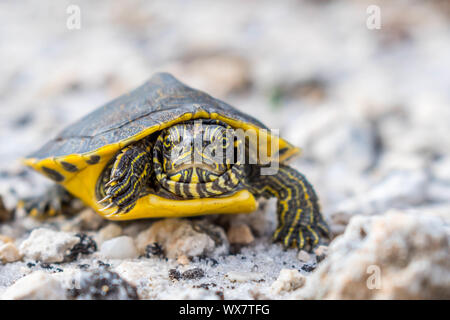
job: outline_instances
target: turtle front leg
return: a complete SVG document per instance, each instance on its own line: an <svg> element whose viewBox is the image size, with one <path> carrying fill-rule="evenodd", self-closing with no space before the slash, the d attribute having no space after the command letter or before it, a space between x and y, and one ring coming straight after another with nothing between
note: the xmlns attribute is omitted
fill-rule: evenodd
<svg viewBox="0 0 450 320"><path fill-rule="evenodd" d="M274 175L258 175L253 177L251 181L251 190L256 196L271 197L277 197L277 206L278 226L273 236L274 241L282 243L285 248L294 247L311 251L314 247L326 242L329 238L329 229L321 214L317 196L312 186L301 173L288 166L280 164L278 172Z"/></svg>
<svg viewBox="0 0 450 320"><path fill-rule="evenodd" d="M110 181L105 184L105 197L98 203L110 203L100 210L105 210L116 205L117 210L112 214L127 213L134 207L142 192L148 183L149 178L151 174L151 146L147 141L143 140L123 149L117 156L111 170L110 177Z"/></svg>
<svg viewBox="0 0 450 320"><path fill-rule="evenodd" d="M22 209L29 215L36 218L43 219L61 214L70 211L71 203L74 197L61 186L57 184L54 184L47 189L43 194L26 198L20 199L17 205L17 209Z"/></svg>

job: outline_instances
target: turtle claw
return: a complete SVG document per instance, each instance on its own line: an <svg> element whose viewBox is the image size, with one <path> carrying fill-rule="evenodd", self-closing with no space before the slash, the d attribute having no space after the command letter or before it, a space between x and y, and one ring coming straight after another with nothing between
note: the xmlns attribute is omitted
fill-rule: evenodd
<svg viewBox="0 0 450 320"><path fill-rule="evenodd" d="M106 215L106 217L109 217L114 216L121 213L121 209L119 207L117 210L110 214Z"/></svg>
<svg viewBox="0 0 450 320"><path fill-rule="evenodd" d="M98 210L103 211L104 211L116 205L112 202L111 203L107 205L107 206L100 209Z"/></svg>
<svg viewBox="0 0 450 320"><path fill-rule="evenodd" d="M112 179L104 185L106 186L104 187L110 187L113 183L118 181L119 179L114 178Z"/></svg>
<svg viewBox="0 0 450 320"><path fill-rule="evenodd" d="M112 195L108 195L104 197L104 198L97 202L97 204L101 204L110 199L111 197L112 199Z"/></svg>

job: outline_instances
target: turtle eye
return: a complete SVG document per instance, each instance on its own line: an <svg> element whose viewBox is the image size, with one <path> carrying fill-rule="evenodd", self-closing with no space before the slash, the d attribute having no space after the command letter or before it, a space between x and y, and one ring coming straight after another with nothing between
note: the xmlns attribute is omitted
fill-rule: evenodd
<svg viewBox="0 0 450 320"><path fill-rule="evenodd" d="M222 144L223 148L227 148L229 145L229 141L227 137L225 135L222 140Z"/></svg>
<svg viewBox="0 0 450 320"><path fill-rule="evenodd" d="M172 142L170 138L168 137L165 138L163 143L165 148L168 149L172 146Z"/></svg>

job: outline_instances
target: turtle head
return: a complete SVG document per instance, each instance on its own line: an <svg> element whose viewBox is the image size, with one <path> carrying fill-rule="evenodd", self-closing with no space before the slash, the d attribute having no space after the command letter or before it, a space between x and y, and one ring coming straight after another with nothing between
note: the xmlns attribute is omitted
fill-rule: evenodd
<svg viewBox="0 0 450 320"><path fill-rule="evenodd" d="M163 149L163 168L169 177L176 177L178 181L191 182L208 182L221 175L229 169L232 161L229 159L232 136L231 128L216 122L211 123L204 120L198 120L191 122L178 124L167 129L162 133Z"/></svg>

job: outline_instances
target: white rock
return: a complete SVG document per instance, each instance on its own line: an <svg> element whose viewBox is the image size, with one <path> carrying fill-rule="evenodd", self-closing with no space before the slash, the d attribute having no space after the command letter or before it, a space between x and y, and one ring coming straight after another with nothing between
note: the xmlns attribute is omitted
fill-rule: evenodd
<svg viewBox="0 0 450 320"><path fill-rule="evenodd" d="M105 258L114 259L132 259L138 257L138 252L132 238L127 236L121 236L106 241L101 245L100 255Z"/></svg>
<svg viewBox="0 0 450 320"><path fill-rule="evenodd" d="M428 215L426 211L418 213L412 212L391 211L383 215L370 217L356 216L352 218L344 234L330 244L328 257L319 266L308 280L305 288L300 290L297 298L328 299L450 299L450 230L444 219L436 215Z"/></svg>
<svg viewBox="0 0 450 320"><path fill-rule="evenodd" d="M226 277L232 282L242 282L259 281L263 279L264 279L264 274L255 272L247 272L231 271L226 274Z"/></svg>
<svg viewBox="0 0 450 320"><path fill-rule="evenodd" d="M293 291L303 286L306 281L306 277L301 274L298 270L294 269L282 269L276 281L273 282L271 289L274 293L278 294Z"/></svg>
<svg viewBox="0 0 450 320"><path fill-rule="evenodd" d="M36 271L31 274L24 277L18 280L11 286L6 289L1 298L5 300L66 300L66 294L60 283L49 274L42 271Z"/></svg>
<svg viewBox="0 0 450 320"><path fill-rule="evenodd" d="M29 259L37 260L48 263L61 262L63 261L65 256L71 248L73 248L75 244L79 243L80 239L71 233L53 231L53 230L42 228L33 230L29 237L24 241L22 243L19 248L20 253Z"/></svg>
<svg viewBox="0 0 450 320"><path fill-rule="evenodd" d="M5 243L1 241L0 242L0 261L4 263L12 262L17 261L21 259L21 256L18 250L14 244L10 242Z"/></svg>

